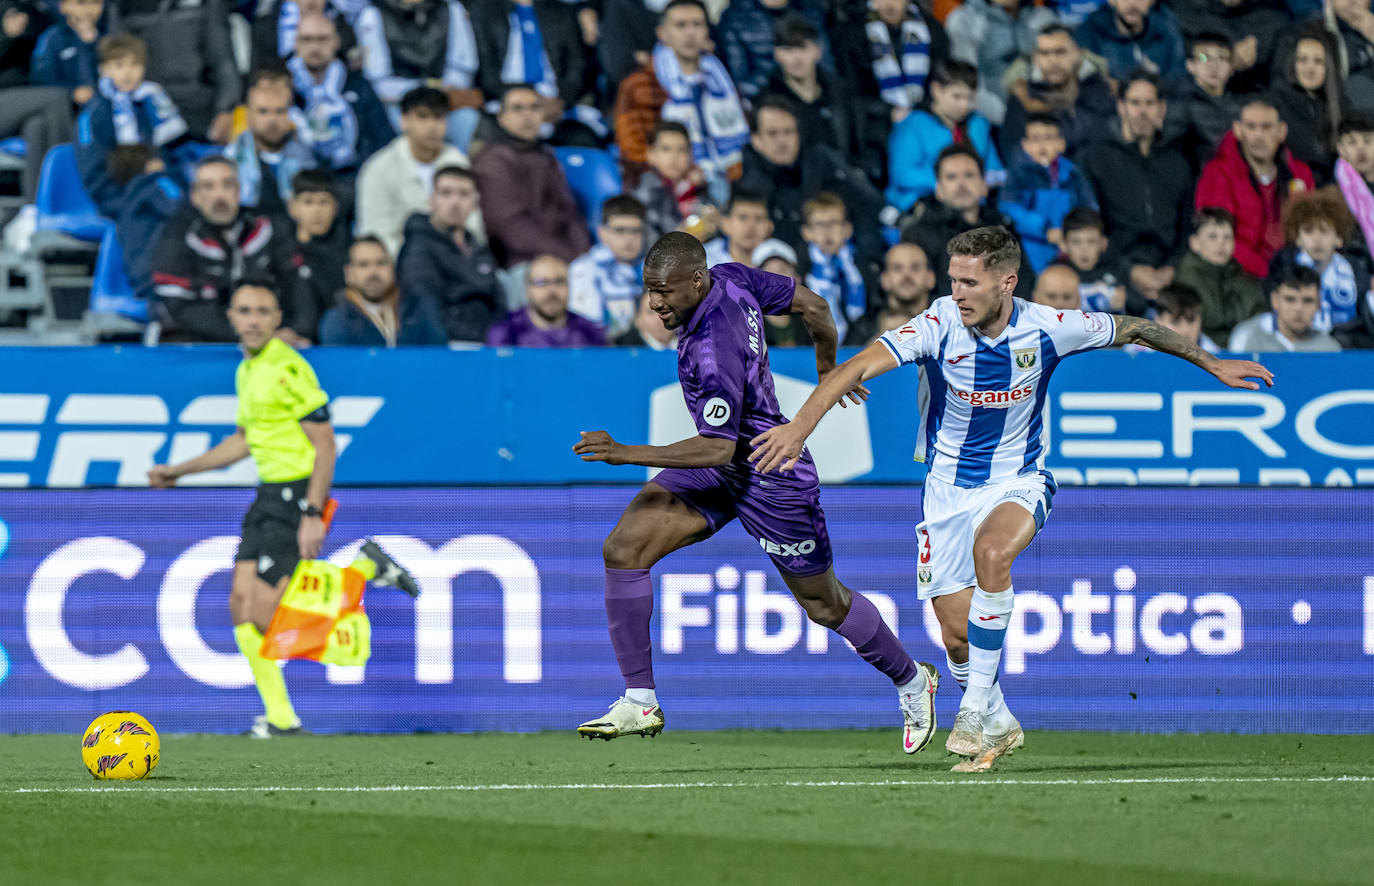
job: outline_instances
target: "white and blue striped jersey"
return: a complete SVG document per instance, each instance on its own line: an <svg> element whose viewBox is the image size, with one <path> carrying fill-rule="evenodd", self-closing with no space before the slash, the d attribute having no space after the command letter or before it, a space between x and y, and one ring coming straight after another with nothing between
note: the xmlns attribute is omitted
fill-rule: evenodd
<svg viewBox="0 0 1374 886"><path fill-rule="evenodd" d="M917 364L921 370L918 410L920 416L916 460L928 462L930 475L960 487L970 488L1043 469L1044 451L1043 415L1050 376L1060 360L1073 354L1108 346L1115 339L1115 324L1110 314L1055 309L1015 298L1009 325L995 340L963 325L958 308L950 297L942 297L904 326L878 337L901 365Z"/></svg>

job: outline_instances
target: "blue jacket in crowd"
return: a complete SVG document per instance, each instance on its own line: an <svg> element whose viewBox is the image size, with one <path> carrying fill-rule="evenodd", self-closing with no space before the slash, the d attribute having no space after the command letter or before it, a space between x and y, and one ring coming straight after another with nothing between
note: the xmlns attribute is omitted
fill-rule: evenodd
<svg viewBox="0 0 1374 886"><path fill-rule="evenodd" d="M831 67L830 51L826 37L825 10L813 0L792 0L780 9L770 9L757 0L733 0L721 15L717 29L721 50L720 55L740 93L750 99L760 94L777 67L774 57L775 29L782 19L791 15L799 15L810 21L820 33L820 44L823 51L822 66Z"/></svg>
<svg viewBox="0 0 1374 886"><path fill-rule="evenodd" d="M1047 231L1061 227L1064 218L1071 210L1081 207L1098 208L1096 198L1082 171L1063 155L1049 168L1034 162L1022 149L1017 149L1017 155L1009 171L999 206L1000 211L1011 218L1031 266L1037 274L1053 261L1060 250L1046 240Z"/></svg>
<svg viewBox="0 0 1374 886"><path fill-rule="evenodd" d="M1186 75L1184 42L1178 21L1168 9L1157 3L1147 15L1144 32L1134 37L1122 34L1117 28L1114 9L1109 5L1103 5L1083 21L1076 33L1081 48L1106 58L1111 78L1121 80L1139 68L1153 66L1163 82Z"/></svg>
<svg viewBox="0 0 1374 886"><path fill-rule="evenodd" d="M910 114L894 127L889 142L889 185L886 191L886 202L904 212L909 211L920 198L933 193L936 185L935 162L940 152L954 141L953 132L931 113L925 110L917 110ZM999 187L1005 179L1005 171L992 138L989 120L974 111L965 122L967 140L983 159L988 187Z"/></svg>
<svg viewBox="0 0 1374 886"><path fill-rule="evenodd" d="M84 43L66 22L61 22L48 28L40 35L31 58L30 83L39 86L60 86L72 90L82 86L95 87L99 77L95 43Z"/></svg>
<svg viewBox="0 0 1374 886"><path fill-rule="evenodd" d="M185 203L185 191L174 176L166 172L144 173L133 179L123 191L122 207L116 219L116 234L124 251L126 271L136 296L147 299L153 297L152 263L155 250L153 246L161 241L163 229L167 221L181 210Z"/></svg>
<svg viewBox="0 0 1374 886"><path fill-rule="evenodd" d="M112 102L98 91L78 117L75 153L82 184L104 218L119 218L124 189L109 177L106 166L108 153L119 144L116 134ZM146 144L155 145L153 131L157 118L147 102L141 102L136 107L140 139ZM170 168L176 168L178 161L171 147L185 140L183 136L162 146L162 155Z"/></svg>
<svg viewBox="0 0 1374 886"><path fill-rule="evenodd" d="M374 322L342 292L335 306L326 311L320 323L320 344L325 345L340 345L378 347L387 347L388 343ZM408 297L401 294L396 305L397 316L396 346L447 346L448 340L433 300L426 297Z"/></svg>

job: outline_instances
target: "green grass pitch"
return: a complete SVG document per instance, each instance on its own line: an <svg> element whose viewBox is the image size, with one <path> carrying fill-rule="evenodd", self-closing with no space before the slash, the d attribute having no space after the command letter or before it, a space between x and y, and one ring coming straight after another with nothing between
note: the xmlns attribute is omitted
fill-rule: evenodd
<svg viewBox="0 0 1374 886"><path fill-rule="evenodd" d="M987 776L955 776L942 749L943 734L920 756L904 757L896 731L667 733L656 739L590 743L571 734L305 737L264 741L215 736L165 736L155 777L140 783L93 782L80 764L78 736L0 736L0 882L8 884L393 884L564 883L1009 884L1374 884L1374 740L1366 736L1150 736L1029 732L1027 747Z"/></svg>

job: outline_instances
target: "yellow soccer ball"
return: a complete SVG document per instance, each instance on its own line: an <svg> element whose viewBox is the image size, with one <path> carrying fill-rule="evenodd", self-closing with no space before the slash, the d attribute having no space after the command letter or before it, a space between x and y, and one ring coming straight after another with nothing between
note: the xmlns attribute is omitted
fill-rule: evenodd
<svg viewBox="0 0 1374 886"><path fill-rule="evenodd" d="M114 711L100 715L90 724L83 738L81 751L83 762L95 779L133 780L146 778L156 766L159 758L160 742L156 731L146 719L136 713L124 711Z"/></svg>

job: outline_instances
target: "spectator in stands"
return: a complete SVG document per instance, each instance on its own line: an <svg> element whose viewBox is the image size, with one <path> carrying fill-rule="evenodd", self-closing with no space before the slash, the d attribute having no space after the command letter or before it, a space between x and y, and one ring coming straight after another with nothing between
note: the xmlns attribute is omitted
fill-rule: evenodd
<svg viewBox="0 0 1374 886"><path fill-rule="evenodd" d="M278 289L284 320L278 335L296 348L312 342L319 318L308 295L303 292L296 246L265 216L240 209L236 166L227 158L216 156L200 161L194 172L190 194L191 208L167 225L151 264L156 297L153 315L161 322L163 341L230 342L237 340L226 316L233 289L244 279L270 279Z"/></svg>
<svg viewBox="0 0 1374 886"><path fill-rule="evenodd" d="M634 172L646 162L649 140L659 119L684 123L691 137L694 159L719 199L727 184L740 176L741 151L749 139L749 127L734 84L722 62L707 50L710 41L707 12L700 0L670 0L660 16L656 43L651 61L624 79L615 101L614 126L623 164L628 172Z"/></svg>
<svg viewBox="0 0 1374 886"><path fill-rule="evenodd" d="M361 234L378 236L387 246L389 254L399 253L405 224L410 216L427 208L435 169L449 166L468 167L468 159L460 150L444 142L448 100L442 91L429 87L420 87L409 92L401 102L401 135L371 157L360 170L357 186L357 229Z"/></svg>
<svg viewBox="0 0 1374 886"><path fill-rule="evenodd" d="M575 201L561 167L552 150L540 141L540 96L527 85L506 86L493 140L478 156L473 167L484 208L484 219L494 255L502 268L510 272L502 280L513 304L523 304L521 285L525 276L523 266L536 256L549 253L569 262L591 246L584 218Z"/></svg>
<svg viewBox="0 0 1374 886"><path fill-rule="evenodd" d="M1028 117L1021 146L1011 163L1006 187L1002 193L998 208L1011 218L1032 267L1038 272L1054 260L1063 246L1062 221L1069 212L1080 207L1097 208L1096 199L1085 177L1075 164L1062 154L1066 145L1059 122L1053 115L1038 114Z"/></svg>
<svg viewBox="0 0 1374 886"><path fill-rule="evenodd" d="M1368 0L1328 0L1325 5L1325 18L1328 29L1334 30L1343 43L1342 64L1347 76L1346 93L1355 110L1374 114L1374 10Z"/></svg>
<svg viewBox="0 0 1374 886"><path fill-rule="evenodd" d="M255 70L249 77L245 104L247 129L225 150L225 156L236 164L241 190L240 205L280 218L285 214L286 204L291 196L291 183L298 172L318 166L317 158L295 130L291 116L293 94L290 76L281 68Z"/></svg>
<svg viewBox="0 0 1374 886"><path fill-rule="evenodd" d="M644 292L642 258L646 247L645 207L637 200L629 195L618 195L604 201L597 233L598 241L591 249L570 264L570 310L604 327L609 337L617 338L631 326L636 309L636 299Z"/></svg>
<svg viewBox="0 0 1374 886"><path fill-rule="evenodd" d="M1214 33L1225 37L1232 50L1231 65L1235 74L1231 90L1238 93L1261 91L1269 85L1270 70L1273 66L1276 46L1293 16L1302 17L1305 13L1298 10L1298 5L1306 0L1195 0L1189 3L1170 3L1171 7L1179 19L1184 34Z"/></svg>
<svg viewBox="0 0 1374 886"><path fill-rule="evenodd" d="M1276 60L1271 98L1288 130L1287 146L1294 156L1312 170L1315 180L1322 185L1331 180L1336 154L1337 133L1343 115L1349 112L1349 102L1345 100L1336 39L1318 24L1301 29L1295 39L1286 41Z"/></svg>
<svg viewBox="0 0 1374 886"><path fill-rule="evenodd" d="M1339 343L1328 333L1315 328L1313 323L1321 308L1320 275L1312 268L1294 264L1285 269L1283 275L1269 279L1271 311L1238 324L1231 335L1227 350L1235 352L1332 352L1341 350Z"/></svg>
<svg viewBox="0 0 1374 886"><path fill-rule="evenodd" d="M588 87L587 56L573 7L558 0L474 0L474 27L480 63L478 73L480 87L488 99L500 98L506 85L521 84L532 86L541 98L540 116L543 124L553 127L582 98Z"/></svg>
<svg viewBox="0 0 1374 886"><path fill-rule="evenodd" d="M297 172L292 181L292 196L286 205L290 223L282 223L291 234L301 258L305 293L309 295L317 316L321 316L335 303L336 297L345 284L343 268L347 260L348 224L341 217L336 178L324 168Z"/></svg>
<svg viewBox="0 0 1374 886"><path fill-rule="evenodd" d="M1204 333L1215 341L1227 341L1233 328L1240 322L1265 311L1268 303L1257 281L1247 273L1234 258L1235 236L1235 219L1227 210L1209 207L1198 212L1195 219L1188 252L1180 259L1173 282L1196 293L1201 301Z"/></svg>
<svg viewBox="0 0 1374 886"><path fill-rule="evenodd" d="M973 228L997 225L1012 228L1012 220L984 204L988 191L982 159L969 145L953 144L944 149L936 160L936 188L934 193L919 200L901 232L902 241L918 244L931 260L936 276L937 296L949 293L950 287L948 274L949 256L946 247L951 238ZM1034 274L1023 250L1015 295L1027 299L1033 290Z"/></svg>
<svg viewBox="0 0 1374 886"><path fill-rule="evenodd" d="M1360 301L1370 289L1370 273L1364 261L1353 262L1342 253L1343 245L1349 241L1354 228L1354 220L1339 194L1332 189L1323 189L1316 192L1294 196L1284 212L1283 225L1287 245L1272 258L1269 270L1269 279L1282 279L1291 265L1310 267L1319 273L1321 305L1313 324L1318 329L1328 332L1357 318Z"/></svg>
<svg viewBox="0 0 1374 886"><path fill-rule="evenodd" d="M770 239L774 230L774 225L769 213L766 199L762 194L737 185L733 190L720 224L721 236L706 242L707 267L729 262L736 262L753 267L753 253Z"/></svg>
<svg viewBox="0 0 1374 886"><path fill-rule="evenodd" d="M498 279L496 262L489 247L475 238L467 226L471 217L480 213L477 183L471 170L451 165L437 170L428 215L416 213L407 222L405 244L399 257L398 268L401 290L408 299L432 301L436 304L449 341L481 343L495 318L504 315L507 302L506 295Z"/></svg>
<svg viewBox="0 0 1374 886"><path fill-rule="evenodd" d="M345 277L348 285L340 294L336 305L326 312L321 322L321 344L393 348L399 346L443 346L448 342L432 300L397 289L391 258L380 238L366 237L354 241L349 249Z"/></svg>
<svg viewBox="0 0 1374 886"><path fill-rule="evenodd" d="M648 295L644 294L638 299L638 305L631 326L612 342L615 346L630 347L645 347L656 351L675 350L678 342L677 332L668 330L664 327L662 317L652 309Z"/></svg>
<svg viewBox="0 0 1374 886"><path fill-rule="evenodd" d="M1264 278L1273 255L1283 246L1282 211L1293 194L1314 188L1312 172L1284 146L1288 131L1273 104L1262 97L1251 97L1244 104L1231 132L1224 138L1218 154L1204 169L1197 186L1196 208L1216 207L1227 209L1237 220L1236 257L1247 272L1256 277Z"/></svg>
<svg viewBox="0 0 1374 886"><path fill-rule="evenodd" d="M938 63L931 74L928 105L913 112L893 127L889 147L889 184L885 194L888 204L906 213L917 200L933 192L935 187L934 158L951 143L968 144L983 158L989 189L1000 187L1005 180L1005 172L993 142L988 120L972 109L978 82L978 70L964 62L950 60Z"/></svg>
<svg viewBox="0 0 1374 886"><path fill-rule="evenodd" d="M1071 266L1061 263L1054 263L1038 274L1031 301L1053 308L1058 311L1079 310L1082 305L1080 290L1081 281L1078 274Z"/></svg>
<svg viewBox="0 0 1374 886"><path fill-rule="evenodd" d="M322 14L304 15L298 24L294 54L287 63L294 92L294 103L302 118L300 137L314 152L320 163L347 181L376 152L393 140L395 132L385 109L369 81L361 72L350 69L340 57L340 37L334 20Z"/></svg>
<svg viewBox="0 0 1374 886"><path fill-rule="evenodd" d="M891 123L898 123L925 101L928 75L934 64L949 56L949 44L945 31L923 0L869 0L866 19L851 14L852 33L842 29L836 43L850 56L840 66L854 78L861 94L878 97L886 105Z"/></svg>
<svg viewBox="0 0 1374 886"><path fill-rule="evenodd" d="M788 244L776 239L769 239L754 250L750 264L760 270L786 277L803 286L805 282L800 272L797 254ZM775 315L764 314L765 343L770 347L812 347L812 339L800 315L793 314Z"/></svg>
<svg viewBox="0 0 1374 886"><path fill-rule="evenodd" d="M437 90L443 98L441 114L448 142L465 153L480 120L483 95L476 82L479 66L479 55L473 28L465 5L457 0L378 0L379 27L362 29L358 36L364 59L364 72L387 109L400 108L403 132L408 97L421 88L432 88L436 82L442 88ZM397 233L409 213L397 220ZM395 246L383 235L393 256ZM423 203L409 211L423 211Z"/></svg>
<svg viewBox="0 0 1374 886"><path fill-rule="evenodd" d="M805 250L801 229L803 202L821 191L831 191L843 199L855 223L855 240L861 262L876 262L885 249L878 218L883 204L882 197L864 175L834 150L823 145L804 144L800 139L796 113L790 101L780 96L766 95L755 104L751 117L752 138L744 153L744 172L739 185L762 194L768 202L776 236L800 252Z"/></svg>
<svg viewBox="0 0 1374 886"><path fill-rule="evenodd" d="M30 85L30 62L39 36L50 24L46 6L37 0L0 0L0 105L0 138L23 136L27 147L25 167L20 179L21 195L27 201L32 201L36 192L44 156L51 147L72 140L72 108L69 91L61 87Z"/></svg>
<svg viewBox="0 0 1374 886"><path fill-rule="evenodd" d="M1089 208L1078 208L1067 214L1062 223L1064 261L1078 274L1080 302L1083 310L1126 314L1129 298L1126 284L1128 273L1119 260L1111 254L1104 221L1099 213ZM1128 313L1142 313L1146 305L1140 304L1131 306L1140 308Z"/></svg>
<svg viewBox="0 0 1374 886"><path fill-rule="evenodd" d="M555 255L539 255L528 263L524 289L528 297L528 304L512 312L505 318L492 326L486 335L486 344L494 347L499 345L542 348L562 348L600 346L606 343L604 330L598 325L568 310L569 289L568 264Z"/></svg>
<svg viewBox="0 0 1374 886"><path fill-rule="evenodd" d="M118 145L110 151L107 160L108 176L124 193L116 223L116 233L123 251L126 274L137 297L151 301L153 294L152 265L154 249L161 240L164 227L185 205L185 192L177 177L167 172L159 154L146 144Z"/></svg>
<svg viewBox="0 0 1374 886"><path fill-rule="evenodd" d="M775 71L760 92L790 97L796 110L800 135L803 143L810 145L822 144L835 149L845 156L854 157L860 148L856 126L861 114L856 114L849 106L853 98L832 72L822 67L823 47L821 32L807 17L789 14L778 23L773 52Z"/></svg>
<svg viewBox="0 0 1374 886"><path fill-rule="evenodd" d="M1162 128L1167 108L1156 76L1146 72L1136 72L1123 82L1118 106L1118 119L1111 121L1109 132L1089 149L1083 169L1097 194L1114 253L1128 263L1131 286L1149 301L1173 278L1173 261L1182 254L1191 214L1192 177L1187 160L1178 144L1166 140Z"/></svg>
<svg viewBox="0 0 1374 886"><path fill-rule="evenodd" d="M898 243L887 251L880 281L885 301L881 311L869 314L852 324L844 341L847 346L864 347L884 332L900 327L929 307L936 279L923 248L913 243Z"/></svg>
<svg viewBox="0 0 1374 886"><path fill-rule="evenodd" d="M1194 342L1207 353L1216 354L1221 348L1201 330L1207 321L1205 307L1197 293L1177 283L1172 283L1162 289L1155 300L1153 314L1155 322L1190 342ZM1121 349L1127 353L1156 353L1153 349L1141 344L1130 344Z"/></svg>
<svg viewBox="0 0 1374 886"><path fill-rule="evenodd" d="M107 177L108 152L117 145L144 143L158 149L170 148L187 134L187 123L162 86L144 79L145 44L138 38L127 34L101 38L99 45L100 71L99 94L88 103L80 115L75 153L83 185L104 217L115 218L118 214L123 191Z"/></svg>
<svg viewBox="0 0 1374 886"><path fill-rule="evenodd" d="M1051 9L1023 0L966 0L944 20L952 58L974 66L980 77L975 103L976 110L994 126L1001 126L1006 114L1007 88L1003 79L1012 62L1031 53L1035 47L1036 35L1046 26L1056 22L1056 15Z"/></svg>
<svg viewBox="0 0 1374 886"><path fill-rule="evenodd" d="M833 193L823 191L806 201L803 208L803 234L807 244L809 270L805 284L827 301L840 339L844 340L849 324L861 318L868 310L868 288L856 258L852 240L853 230L843 200Z"/></svg>
<svg viewBox="0 0 1374 886"><path fill-rule="evenodd" d="M762 92L776 69L775 38L778 28L790 17L806 22L816 31L818 48L826 55L826 42L819 36L825 25L826 10L818 0L733 0L721 14L717 28L722 48L723 59L741 95L750 101Z"/></svg>
<svg viewBox="0 0 1374 886"><path fill-rule="evenodd" d="M161 85L184 116L192 139L227 145L232 135L234 109L240 99L241 81L229 35L228 12L220 0L116 0L111 9L110 33L128 32L143 39L148 47L147 79Z"/></svg>
<svg viewBox="0 0 1374 886"><path fill-rule="evenodd" d="M255 68L274 65L299 53L299 25L308 17L323 15L333 23L341 44L340 51L354 68L362 62L366 53L358 47L357 31L352 27L355 20L359 30L371 34L380 34L382 26L380 12L367 0L279 0L276 3L258 3L255 17L251 24L251 67Z"/></svg>
<svg viewBox="0 0 1374 886"><path fill-rule="evenodd" d="M714 234L718 223L718 213L707 189L704 175L693 163L689 134L683 124L673 121L662 121L655 128L648 154L648 166L625 192L644 204L649 238L655 240L670 231L681 230L691 233L704 241Z"/></svg>
<svg viewBox="0 0 1374 886"><path fill-rule="evenodd" d="M101 35L99 26L104 10L104 0L61 0L59 8L64 20L47 28L39 37L31 61L30 82L37 86L62 87L70 93L72 104L83 107L94 95L99 78L96 44Z"/></svg>
<svg viewBox="0 0 1374 886"><path fill-rule="evenodd" d="M1358 232L1352 232L1349 251L1369 264L1370 246L1374 244L1374 116L1362 113L1357 113L1343 119L1338 132L1338 150L1340 158L1336 163L1335 178L1347 206L1354 216L1358 226Z"/></svg>
<svg viewBox="0 0 1374 886"><path fill-rule="evenodd" d="M1178 80L1173 93L1169 98L1165 124L1166 137L1179 142L1187 157L1194 174L1200 173L1202 166L1213 157L1239 111L1240 98L1227 88L1233 72L1231 40L1224 35L1213 31L1191 36L1185 66L1189 76Z"/></svg>
<svg viewBox="0 0 1374 886"><path fill-rule="evenodd" d="M657 0L653 4L640 0L604 0L601 7L597 48L600 67L608 79L611 93L616 92L621 82L635 70L649 63L656 40L655 33L659 10L652 8L658 6Z"/></svg>
<svg viewBox="0 0 1374 886"><path fill-rule="evenodd" d="M1009 67L1004 78L1008 94L1006 116L1003 123L1000 144L1004 157L1013 154L1023 138L1026 116L1031 113L1049 113L1059 120L1067 142L1066 154L1081 165L1087 145L1098 137L1104 120L1110 118L1115 108L1113 88L1107 76L1106 63L1100 57L1083 53L1070 30L1062 25L1050 25L1041 30L1036 38L1034 51L1029 60L1018 60Z"/></svg>
<svg viewBox="0 0 1374 886"><path fill-rule="evenodd" d="M1185 73L1184 63L1185 55L1181 30L1172 12L1154 0L1106 0L1106 4L1085 19L1078 29L1078 41L1081 48L1106 58L1110 76L1121 81L1141 67L1156 74L1164 81Z"/></svg>

